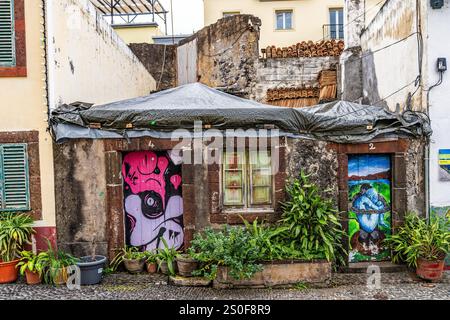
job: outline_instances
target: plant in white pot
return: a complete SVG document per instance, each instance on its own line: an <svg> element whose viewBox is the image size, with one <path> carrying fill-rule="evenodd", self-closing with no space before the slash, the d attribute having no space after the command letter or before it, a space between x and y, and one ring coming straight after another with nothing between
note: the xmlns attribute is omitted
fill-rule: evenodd
<svg viewBox="0 0 450 320"><path fill-rule="evenodd" d="M20 260L19 254L25 244L29 244L31 236L34 232L33 227L33 220L28 214L8 213L0 216L0 283L8 283L15 282L18 277L18 272L17 265Z"/></svg>

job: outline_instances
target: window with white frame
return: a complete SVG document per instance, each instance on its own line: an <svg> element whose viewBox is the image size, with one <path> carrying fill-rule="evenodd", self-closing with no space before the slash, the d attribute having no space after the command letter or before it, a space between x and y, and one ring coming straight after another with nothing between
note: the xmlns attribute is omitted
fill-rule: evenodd
<svg viewBox="0 0 450 320"><path fill-rule="evenodd" d="M251 151L247 150L240 152L224 152L224 157L222 181L223 189L223 205L226 207L234 207L246 209L255 208L268 208L272 207L273 201L273 190L272 167L271 154L269 150L265 151Z"/></svg>
<svg viewBox="0 0 450 320"><path fill-rule="evenodd" d="M10 67L15 65L15 42L14 19L14 0L0 0L0 67Z"/></svg>
<svg viewBox="0 0 450 320"><path fill-rule="evenodd" d="M292 24L293 18L293 10L277 10L275 11L276 19L276 29L279 30L289 30L293 29L293 22Z"/></svg>

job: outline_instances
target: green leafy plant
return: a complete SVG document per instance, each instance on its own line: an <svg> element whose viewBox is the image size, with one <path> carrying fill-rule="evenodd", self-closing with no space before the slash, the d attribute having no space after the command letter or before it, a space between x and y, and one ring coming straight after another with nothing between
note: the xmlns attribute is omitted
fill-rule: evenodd
<svg viewBox="0 0 450 320"><path fill-rule="evenodd" d="M122 264L124 259L129 260L138 260L143 259L147 257L145 252L141 252L138 247L128 246L123 247L125 248L120 249L120 250L113 259L110 264L109 268L111 272L115 272L120 265L121 264Z"/></svg>
<svg viewBox="0 0 450 320"><path fill-rule="evenodd" d="M445 256L450 250L450 222L448 217L440 217L434 214L428 223L426 218L420 218L416 213L408 213L405 219L404 225L398 228L395 234L384 240L390 247L392 251L392 260L397 263L402 262L406 263L411 267L417 267L417 260L420 258L430 261L443 260Z"/></svg>
<svg viewBox="0 0 450 320"><path fill-rule="evenodd" d="M0 261L5 262L9 262L17 259L24 244L29 244L31 236L34 232L33 227L33 220L28 214L8 213L0 216Z"/></svg>
<svg viewBox="0 0 450 320"><path fill-rule="evenodd" d="M262 265L257 262L262 256L259 248L256 246L251 233L246 228L225 226L222 230L217 232L211 229L207 229L202 233L197 233L191 243L191 247L188 250L189 255L194 259L200 262L201 268L193 273L194 276L203 276L213 280L217 275L218 267L223 266L228 267L231 276L237 280L245 278L249 278L257 272L262 270Z"/></svg>
<svg viewBox="0 0 450 320"><path fill-rule="evenodd" d="M34 273L38 273L40 277L43 273L48 260L48 256L47 252L41 252L36 254L31 251L22 251L20 254L21 258L17 266L19 269L21 275L23 276L27 270L28 271Z"/></svg>
<svg viewBox="0 0 450 320"><path fill-rule="evenodd" d="M155 252L150 251L147 251L143 252L143 253L147 263L156 263L157 261L157 253Z"/></svg>
<svg viewBox="0 0 450 320"><path fill-rule="evenodd" d="M301 252L304 257L308 258L322 258L344 264L346 254L343 244L343 240L347 237L338 218L338 213L330 199L324 199L319 192L319 187L309 181L309 176L302 171L299 178L294 180L286 189L289 200L282 203L283 213L282 218L279 223L287 228L282 234L281 237L288 247L295 248Z"/></svg>
<svg viewBox="0 0 450 320"><path fill-rule="evenodd" d="M79 260L71 255L59 249L53 248L49 240L47 239L48 250L47 250L45 255L42 256L41 261L44 267L44 282L48 284L55 284L55 279L61 274L67 274L66 268L70 266L75 265Z"/></svg>
<svg viewBox="0 0 450 320"><path fill-rule="evenodd" d="M167 263L167 267L168 269L169 275L174 275L176 274L175 269L175 262L176 258L179 254L176 249L173 248L168 246L167 241L162 237L160 238L164 245L164 248L159 248L157 251L156 257L158 265L158 270L162 269L161 268L162 263Z"/></svg>

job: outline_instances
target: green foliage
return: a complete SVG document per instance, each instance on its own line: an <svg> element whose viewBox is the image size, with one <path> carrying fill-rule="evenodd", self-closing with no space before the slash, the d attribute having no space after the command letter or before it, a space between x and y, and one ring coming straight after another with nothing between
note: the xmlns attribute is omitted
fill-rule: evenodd
<svg viewBox="0 0 450 320"><path fill-rule="evenodd" d="M307 290L309 287L307 283L299 282L294 285L294 289L302 291L305 290Z"/></svg>
<svg viewBox="0 0 450 320"><path fill-rule="evenodd" d="M54 249L51 244L47 239L48 249L41 257L40 261L44 267L44 282L48 284L53 284L56 277L62 272L66 272L65 268L72 265L75 265L79 260L71 255L59 249Z"/></svg>
<svg viewBox="0 0 450 320"><path fill-rule="evenodd" d="M251 224L244 220L245 228L237 227L226 227L222 230L217 232L209 229L195 235L188 252L194 259L200 262L201 268L195 271L194 275L207 277L212 279L216 277L219 265L228 267L230 275L236 279L249 278L262 269L258 261L268 261L290 259L299 259L303 260L324 259L345 263L345 252L342 243L346 236L337 218L338 214L329 200L325 200L319 195L318 187L308 181L308 176L302 172L299 179L295 180L287 189L290 200L283 204L284 213L281 220L276 225L267 225L256 220Z"/></svg>
<svg viewBox="0 0 450 320"><path fill-rule="evenodd" d="M393 255L393 262L405 262L411 267L417 267L417 259L420 258L431 261L436 260L443 260L445 256L450 250L450 222L448 217L441 217L433 215L428 223L425 218L420 218L416 213L409 213L406 217L404 225L398 228L397 232L384 241L391 247Z"/></svg>
<svg viewBox="0 0 450 320"><path fill-rule="evenodd" d="M21 258L17 266L22 276L24 275L26 271L37 273L41 276L43 273L48 261L48 256L47 252L41 252L38 254L36 254L31 251L22 251L20 254Z"/></svg>
<svg viewBox="0 0 450 320"><path fill-rule="evenodd" d="M120 250L113 259L110 264L108 272L115 272L120 265L122 264L124 259L129 260L138 260L142 259L147 258L147 254L143 252L139 251L138 247L129 246L125 246L125 247L120 249Z"/></svg>
<svg viewBox="0 0 450 320"><path fill-rule="evenodd" d="M344 265L346 252L342 244L342 242L347 236L338 219L338 212L334 207L332 201L328 199L324 199L320 194L318 186L309 182L309 176L302 171L299 178L293 181L287 188L289 200L282 204L283 210L282 218L280 224L288 228L282 235L282 240L290 247L295 248L301 252L304 257L321 257L331 261L336 261Z"/></svg>
<svg viewBox="0 0 450 320"><path fill-rule="evenodd" d="M262 270L262 266L256 262L261 258L260 248L255 245L255 241L250 232L246 228L225 226L222 230L217 232L211 229L207 229L202 233L196 233L191 243L191 247L188 250L189 255L194 259L200 262L201 268L193 273L194 276L203 276L213 280L216 277L219 266L225 266L229 268L230 275L237 280L245 278L249 278L257 272Z"/></svg>
<svg viewBox="0 0 450 320"><path fill-rule="evenodd" d="M33 219L29 215L14 213L0 214L0 261L7 262L15 260L18 256L24 244L30 243L30 238L34 231L33 228Z"/></svg>
<svg viewBox="0 0 450 320"><path fill-rule="evenodd" d="M160 238L164 245L164 248L159 248L157 251L156 257L158 264L158 269L160 269L163 262L167 262L168 271L169 275L173 275L172 276L176 274L175 269L175 260L178 255L178 254L177 250L171 247L169 247L166 241L162 236L161 238Z"/></svg>
<svg viewBox="0 0 450 320"><path fill-rule="evenodd" d="M144 251L143 254L145 258L147 263L156 263L157 261L157 253L150 251Z"/></svg>

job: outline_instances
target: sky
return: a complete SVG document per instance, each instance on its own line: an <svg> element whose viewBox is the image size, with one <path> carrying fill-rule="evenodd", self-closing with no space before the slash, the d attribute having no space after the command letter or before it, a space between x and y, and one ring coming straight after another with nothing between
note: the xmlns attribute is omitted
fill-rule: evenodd
<svg viewBox="0 0 450 320"><path fill-rule="evenodd" d="M172 0L173 9L174 31L174 35L181 34L190 34L201 29L204 23L203 0ZM170 0L160 0L160 1L166 10L170 11ZM171 15L169 12L168 17L168 34L171 35ZM162 30L164 29L163 25L159 26Z"/></svg>

